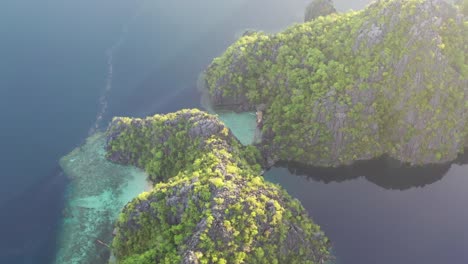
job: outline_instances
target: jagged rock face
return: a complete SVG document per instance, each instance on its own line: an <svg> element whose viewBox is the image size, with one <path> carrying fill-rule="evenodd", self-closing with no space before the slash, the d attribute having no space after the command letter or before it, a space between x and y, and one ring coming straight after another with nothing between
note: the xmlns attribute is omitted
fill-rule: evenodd
<svg viewBox="0 0 468 264"><path fill-rule="evenodd" d="M401 38L405 41L404 52L400 53L396 60L389 60L389 64L383 65L377 74L371 77L370 84L380 79L386 82L381 94L387 101L392 102L385 114L397 116L394 120L387 118L388 122L382 126L385 130L384 137L388 142L387 146L383 146L383 151L401 160L416 164L441 163L454 160L467 142L463 136L463 131L468 121L467 110L465 103L468 97L468 84L458 66L454 64L444 51L446 41L442 27L452 26L450 20L458 20L458 26L462 27L461 15L451 6L443 1L427 1L413 2L411 6L403 1L393 1L386 5L377 3L366 11L370 15L371 10L376 8L380 9L379 15L390 19L384 23L380 23L378 18L369 19L362 25L354 47L364 45L368 49L372 49L401 27L406 28ZM384 76L385 71L395 77L387 80ZM407 16L401 17L400 13L404 14L406 9L411 9ZM353 49L357 56L361 55L360 49ZM458 53L463 53L463 49L459 49ZM390 146L395 148L389 151Z"/></svg>
<svg viewBox="0 0 468 264"><path fill-rule="evenodd" d="M226 51L220 58L216 58L206 71L207 86L214 99L220 98L224 101L236 100L245 107L250 107L263 103L267 105L263 118L263 133L262 148L266 158L272 163L278 160L292 160L318 166L337 166L349 164L358 160L368 160L385 154L403 162L419 165L452 161L468 144L468 68L466 60L468 37L468 25L464 16L453 6L443 1L434 0L386 1L381 0L374 3L363 11L318 18L308 23L294 26L281 33L274 35L257 34L243 37Z"/></svg>
<svg viewBox="0 0 468 264"><path fill-rule="evenodd" d="M137 166L147 171L150 175L150 179L156 182L167 179L176 175L185 164L193 161L197 157L188 155L203 148L205 140L213 136L225 135L229 140L235 141L236 139L231 136L231 132L215 117L202 112L193 110L194 111L182 111L165 115L158 115L144 119L134 118L117 117L112 120L107 131L107 158L112 161L117 163ZM173 164L176 159L182 162L177 164Z"/></svg>
<svg viewBox="0 0 468 264"><path fill-rule="evenodd" d="M317 225L313 224L298 201L293 199L277 186L266 182L259 175L260 166L254 164L255 148L243 147L216 117L197 111L185 110L172 114L142 119L114 119L108 130L108 154L114 161L138 164L144 168L155 160L163 167L168 166L178 170L167 170L173 174L166 177L155 177L159 182L151 192L142 194L126 206L118 221L113 246L114 252L120 263L185 263L189 264L204 263L321 263L329 258L327 239ZM167 145L176 146L185 146L185 148L171 148L171 153L164 154L160 157L157 153ZM135 139L143 136L142 142L152 145L146 148ZM145 152L156 153L153 157L146 160L151 154Z"/></svg>
<svg viewBox="0 0 468 264"><path fill-rule="evenodd" d="M311 21L315 19L320 16L325 16L334 13L336 13L336 9L335 9L332 1L330 0L314 0L307 6L305 14L305 22Z"/></svg>

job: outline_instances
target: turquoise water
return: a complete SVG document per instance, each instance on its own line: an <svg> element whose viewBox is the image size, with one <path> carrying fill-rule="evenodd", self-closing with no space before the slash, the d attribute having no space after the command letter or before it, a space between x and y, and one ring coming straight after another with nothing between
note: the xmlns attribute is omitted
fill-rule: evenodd
<svg viewBox="0 0 468 264"><path fill-rule="evenodd" d="M225 111L227 112L219 112L217 113L219 117L225 124L233 133L239 140L243 145L250 145L259 141L259 132L257 128L256 119L256 114L253 112L238 113Z"/></svg>
<svg viewBox="0 0 468 264"><path fill-rule="evenodd" d="M71 180L66 206L64 212L64 218L61 235L59 239L59 249L56 260L56 264L105 263L109 257L109 249L97 240L107 244L111 244L113 224L124 205L143 192L151 188L146 179L146 174L141 170L134 167L114 164L105 159L105 137L101 132L88 138L85 144L77 148L61 159L60 164L65 172Z"/></svg>

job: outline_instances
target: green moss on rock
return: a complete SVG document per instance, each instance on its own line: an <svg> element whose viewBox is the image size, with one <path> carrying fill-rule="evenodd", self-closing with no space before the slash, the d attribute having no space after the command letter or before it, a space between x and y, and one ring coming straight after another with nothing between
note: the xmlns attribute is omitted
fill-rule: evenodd
<svg viewBox="0 0 468 264"><path fill-rule="evenodd" d="M468 46L468 24L464 15L453 5L437 0L381 0L374 3L362 11L316 18L311 22L295 25L278 34L252 33L241 38L220 57L215 59L206 71L206 82L214 105L228 107L238 111L253 110L257 105L264 104L262 149L264 154L270 161L291 160L318 166L337 166L350 164L358 160L368 160L385 154L400 161L416 165L447 162L455 159L468 143L468 66L467 62Z"/></svg>
<svg viewBox="0 0 468 264"><path fill-rule="evenodd" d="M153 191L142 194L126 206L116 225L116 235L113 242L113 251L119 263L293 263L320 263L329 258L328 240L316 225L312 222L303 207L278 186L267 182L260 176L259 153L254 147L244 147L234 138L229 130L214 116L195 110L184 110L172 114L155 116L143 119L115 118L108 130L108 158L116 162L136 165L146 169L156 183Z"/></svg>

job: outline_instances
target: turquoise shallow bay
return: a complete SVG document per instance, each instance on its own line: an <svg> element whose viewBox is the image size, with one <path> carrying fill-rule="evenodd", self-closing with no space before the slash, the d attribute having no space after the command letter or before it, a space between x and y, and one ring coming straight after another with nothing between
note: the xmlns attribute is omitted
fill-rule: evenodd
<svg viewBox="0 0 468 264"><path fill-rule="evenodd" d="M257 129L256 118L256 114L252 112L237 113L228 111L221 111L217 112L219 119L229 128L230 128L233 133L239 140L243 145L249 145L255 143L257 140L258 136L256 138L256 133L258 134Z"/></svg>
<svg viewBox="0 0 468 264"><path fill-rule="evenodd" d="M147 180L147 175L141 170L135 167L113 164L105 159L105 136L101 132L88 138L85 144L77 148L61 159L60 164L66 174L71 180L71 184L68 194L61 234L58 241L59 249L56 259L57 264L107 263L110 251L102 244L98 240L106 244L111 244L113 224L124 205L137 196L151 187Z"/></svg>

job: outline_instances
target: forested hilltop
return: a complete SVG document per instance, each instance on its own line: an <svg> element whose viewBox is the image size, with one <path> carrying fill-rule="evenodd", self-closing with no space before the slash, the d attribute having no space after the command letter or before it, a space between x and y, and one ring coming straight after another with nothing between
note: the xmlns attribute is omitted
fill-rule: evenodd
<svg viewBox="0 0 468 264"><path fill-rule="evenodd" d="M342 14L332 13L333 9L325 8L327 16L305 15L312 21L295 25L280 33L271 35L260 32L248 32L234 44L221 56L215 59L206 71L206 83L214 105L239 111L261 110L263 139L261 148L270 165L279 160L290 160L318 166L337 166L378 157L385 154L395 159L415 165L447 162L455 159L468 145L468 54L468 23L466 19L466 1L459 1L457 6L438 0L379 0L361 11ZM317 0L326 4L330 1Z"/></svg>
<svg viewBox="0 0 468 264"><path fill-rule="evenodd" d="M115 118L107 131L108 141L107 145L108 159L121 164L131 164L145 169L156 184L153 191L142 194L126 206L116 225L115 237L112 245L113 251L119 263L131 264L162 263L266 263L318 263L323 263L330 257L328 240L317 225L313 223L302 206L278 186L267 182L260 176L259 153L255 147L244 147L216 117L197 110L184 110L167 115L157 115L143 119Z"/></svg>

